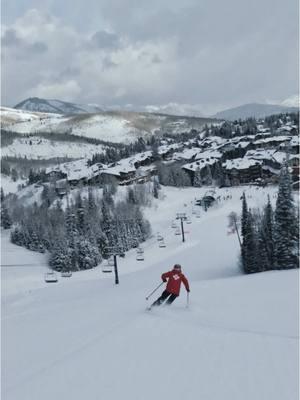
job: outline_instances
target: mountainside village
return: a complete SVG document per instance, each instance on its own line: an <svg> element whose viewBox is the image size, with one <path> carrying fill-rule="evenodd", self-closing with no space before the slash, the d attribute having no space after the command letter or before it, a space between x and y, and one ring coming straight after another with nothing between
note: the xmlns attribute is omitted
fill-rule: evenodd
<svg viewBox="0 0 300 400"><path fill-rule="evenodd" d="M282 162L287 158L292 174L293 186L296 190L299 186L299 152L298 119L297 114L270 117L257 121L253 120L241 121L233 123L225 122L207 127L201 132L191 132L185 136L192 137L184 141L180 135L163 137L154 140L152 144L148 144L141 139L140 146L145 150L123 158L117 152L112 162L105 162L105 155L95 155L91 158L86 158L64 163L45 169L41 175L35 173L32 179L37 184L45 184L49 182L54 185L59 196L65 196L68 187L74 188L79 185L100 185L104 182L113 181L121 185L127 185L135 183L143 183L150 180L152 176L158 175L161 183L176 186L198 186L215 184L220 187L247 184L265 185L277 183ZM180 177L172 179L171 171L179 167L184 174L183 183Z"/></svg>

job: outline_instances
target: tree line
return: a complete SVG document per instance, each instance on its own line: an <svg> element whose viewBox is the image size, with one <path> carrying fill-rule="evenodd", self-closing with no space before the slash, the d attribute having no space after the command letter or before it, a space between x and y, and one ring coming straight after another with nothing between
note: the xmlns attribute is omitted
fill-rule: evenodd
<svg viewBox="0 0 300 400"><path fill-rule="evenodd" d="M274 211L269 198L261 214L250 209L247 204L245 193L243 193L242 200L241 233L242 238L241 249L241 265L243 272L248 273L262 272L263 271L299 268L299 210L294 204L290 174L288 169L288 165L286 162L281 170L278 193L275 210Z"/></svg>
<svg viewBox="0 0 300 400"><path fill-rule="evenodd" d="M130 249L136 247L142 242L146 240L150 233L150 225L143 215L141 206L152 200L148 198L157 195L157 184L152 183L148 185L138 185L127 189L125 200L115 202L113 196L117 188L112 185L104 185L102 198L97 197L92 187L88 187L88 192L85 198L80 191L74 201L69 200L65 209L60 200L50 201L47 197L47 190L42 197L41 205L36 203L26 208L18 204L11 208L11 212L7 214L10 222L4 228L12 227L11 234L11 242L34 251L49 253L49 265L56 270L77 270L93 268L100 263L102 259L107 259L113 250L123 254ZM4 201L2 201L1 214L7 209Z"/></svg>

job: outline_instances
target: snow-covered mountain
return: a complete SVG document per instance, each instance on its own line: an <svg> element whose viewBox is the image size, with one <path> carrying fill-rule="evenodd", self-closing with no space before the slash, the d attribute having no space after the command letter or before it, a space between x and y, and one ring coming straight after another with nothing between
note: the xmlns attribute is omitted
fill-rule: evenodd
<svg viewBox="0 0 300 400"><path fill-rule="evenodd" d="M289 107L282 105L261 104L257 103L251 103L228 109L217 113L212 117L220 119L231 120L245 119L250 117L259 118L263 118L270 115L283 113L294 112L298 112L298 109L294 107Z"/></svg>
<svg viewBox="0 0 300 400"><path fill-rule="evenodd" d="M28 111L43 112L49 113L68 114L75 114L92 113L101 112L102 110L98 105L88 104L79 104L53 99L44 99L36 97L25 99L25 100L17 104L14 108Z"/></svg>
<svg viewBox="0 0 300 400"><path fill-rule="evenodd" d="M200 130L207 123L212 123L217 122L216 119L195 117L173 116L162 114L140 113L134 112L112 111L99 112L90 114L80 114L66 115L24 111L1 107L1 127L5 130L22 134L37 134L41 133L46 134L64 134L64 133L111 142L120 143L128 143L136 141L138 137L147 137L154 134L160 134L165 133L176 134L184 132L188 132L192 129Z"/></svg>

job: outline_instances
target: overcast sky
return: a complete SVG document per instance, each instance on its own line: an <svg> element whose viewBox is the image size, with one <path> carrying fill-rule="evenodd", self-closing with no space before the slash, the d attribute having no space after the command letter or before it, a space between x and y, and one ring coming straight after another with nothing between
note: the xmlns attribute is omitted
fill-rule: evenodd
<svg viewBox="0 0 300 400"><path fill-rule="evenodd" d="M119 106L133 109L162 110L195 114L210 114L224 108L251 102L280 102L298 93L298 0L101 0L2 0L2 105L13 105L28 97L34 96L110 106Z"/></svg>

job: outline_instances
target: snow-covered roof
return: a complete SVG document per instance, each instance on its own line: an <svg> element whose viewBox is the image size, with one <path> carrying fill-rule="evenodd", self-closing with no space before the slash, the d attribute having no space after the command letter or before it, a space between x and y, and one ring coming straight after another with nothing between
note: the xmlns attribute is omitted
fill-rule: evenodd
<svg viewBox="0 0 300 400"><path fill-rule="evenodd" d="M179 152L175 152L173 155L173 159L176 160L184 159L185 160L189 160L191 159L198 154L202 150L197 147L192 147L194 148L186 148Z"/></svg>
<svg viewBox="0 0 300 400"><path fill-rule="evenodd" d="M273 149L257 149L255 150L248 150L246 153L245 157L254 159L259 160L268 160L272 159L274 154L277 151Z"/></svg>
<svg viewBox="0 0 300 400"><path fill-rule="evenodd" d="M291 139L291 136L274 136L267 138L259 139L254 142L254 144L265 144L273 142L279 142L277 143L288 141Z"/></svg>
<svg viewBox="0 0 300 400"><path fill-rule="evenodd" d="M226 170L237 169L242 170L247 169L256 165L261 165L262 163L262 161L252 159L245 157L243 158L239 158L231 160L226 160L226 162L222 163L223 168L228 169Z"/></svg>
<svg viewBox="0 0 300 400"><path fill-rule="evenodd" d="M216 150L207 150L205 151L201 151L196 155L195 160L208 159L220 159L222 157L222 153Z"/></svg>
<svg viewBox="0 0 300 400"><path fill-rule="evenodd" d="M170 151L178 149L182 147L182 145L178 143L171 143L173 144L163 145L159 146L158 149L158 154L162 155L168 153Z"/></svg>
<svg viewBox="0 0 300 400"><path fill-rule="evenodd" d="M61 172L67 175L67 180L80 180L85 178L90 179L98 175L103 173L112 175L119 176L123 173L130 173L136 171L135 163L143 161L152 156L152 151L146 151L148 152L139 153L135 155L121 160L117 162L110 165L101 164L99 163L88 166L88 159L86 158L74 161L61 164L54 167L50 167L46 169L46 173L48 174L52 172Z"/></svg>
<svg viewBox="0 0 300 400"><path fill-rule="evenodd" d="M183 168L188 170L195 171L198 167L200 170L202 169L209 165L210 166L214 165L215 163L219 161L217 158L210 158L207 160L208 159L203 159L190 163L183 165Z"/></svg>

